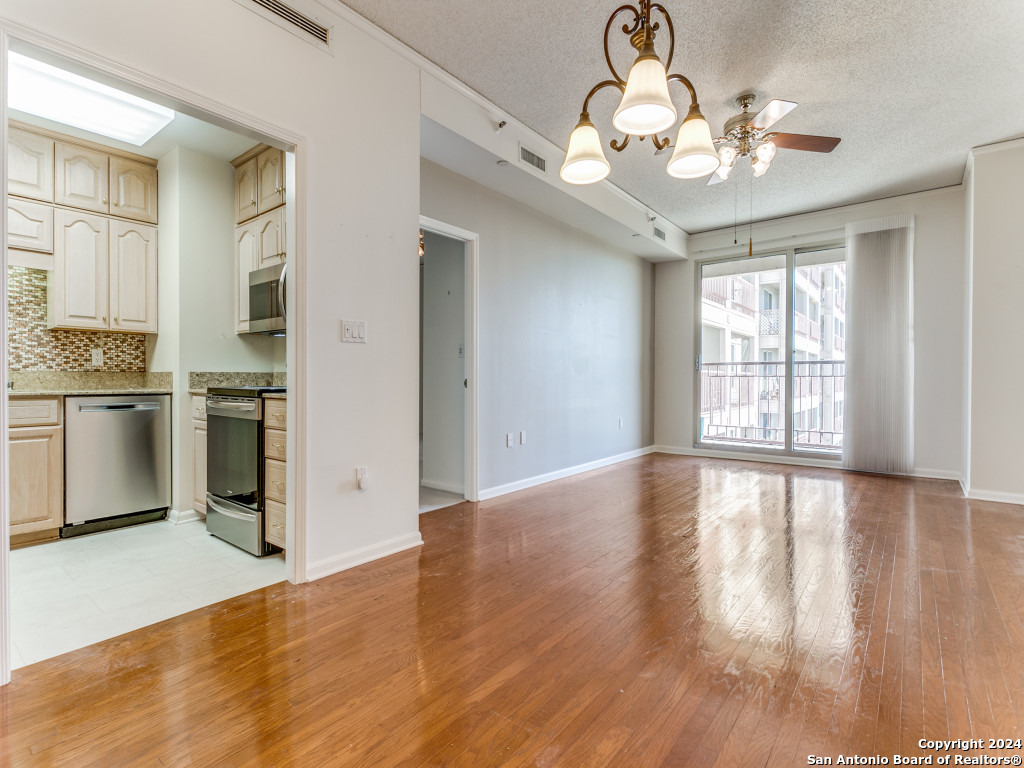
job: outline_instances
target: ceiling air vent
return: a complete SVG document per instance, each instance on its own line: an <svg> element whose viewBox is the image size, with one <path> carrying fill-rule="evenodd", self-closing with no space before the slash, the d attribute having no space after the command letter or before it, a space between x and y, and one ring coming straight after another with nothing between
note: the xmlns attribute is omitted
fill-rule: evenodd
<svg viewBox="0 0 1024 768"><path fill-rule="evenodd" d="M653 230L655 237L662 240L666 240L666 233L662 230L657 227L654 227Z"/></svg>
<svg viewBox="0 0 1024 768"><path fill-rule="evenodd" d="M296 27L325 45L330 45L329 35L330 30L312 19L278 0L250 0L256 5L265 9L294 27Z"/></svg>
<svg viewBox="0 0 1024 768"><path fill-rule="evenodd" d="M520 155L521 161L535 168L541 172L546 174L546 160L520 144Z"/></svg>

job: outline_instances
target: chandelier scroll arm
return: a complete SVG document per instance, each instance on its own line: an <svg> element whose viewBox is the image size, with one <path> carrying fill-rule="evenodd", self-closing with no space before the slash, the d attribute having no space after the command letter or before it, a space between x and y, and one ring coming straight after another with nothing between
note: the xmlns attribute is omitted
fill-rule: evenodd
<svg viewBox="0 0 1024 768"><path fill-rule="evenodd" d="M671 74L666 77L669 82L676 81L681 83L688 89L691 99L691 108L695 107L699 109L699 106L695 89L689 79L682 75L678 74Z"/></svg>
<svg viewBox="0 0 1024 768"><path fill-rule="evenodd" d="M606 62L611 73L617 82L624 84L625 81L616 70L612 62L609 49L609 35L612 26L619 14L630 10L634 15L633 25L623 24L622 32L627 35L631 35L638 30L642 19L641 13L635 6L627 4L619 7L610 16L606 24L603 43Z"/></svg>
<svg viewBox="0 0 1024 768"><path fill-rule="evenodd" d="M674 29L671 17L665 8L659 3L653 3L649 9L649 14L653 14L655 10L659 11L667 24L669 37L668 51L665 66L666 70L670 70L674 52Z"/></svg>

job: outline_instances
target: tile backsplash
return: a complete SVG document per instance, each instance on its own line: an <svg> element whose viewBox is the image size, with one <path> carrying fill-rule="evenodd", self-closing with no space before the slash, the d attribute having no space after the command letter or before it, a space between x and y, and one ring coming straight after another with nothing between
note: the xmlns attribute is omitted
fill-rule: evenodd
<svg viewBox="0 0 1024 768"><path fill-rule="evenodd" d="M8 362L10 370L105 371L125 371L142 372L146 370L146 334L137 334L89 331L51 330L46 328L46 297L47 271L12 266L8 268ZM92 365L92 351L95 347L103 349L103 365Z"/></svg>

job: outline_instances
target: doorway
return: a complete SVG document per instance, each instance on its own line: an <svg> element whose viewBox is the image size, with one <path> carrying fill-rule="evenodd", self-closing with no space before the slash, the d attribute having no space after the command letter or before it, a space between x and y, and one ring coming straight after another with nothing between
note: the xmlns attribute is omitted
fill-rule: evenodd
<svg viewBox="0 0 1024 768"><path fill-rule="evenodd" d="M476 498L476 374L476 235L423 218L420 254L420 310L419 509L422 513Z"/></svg>

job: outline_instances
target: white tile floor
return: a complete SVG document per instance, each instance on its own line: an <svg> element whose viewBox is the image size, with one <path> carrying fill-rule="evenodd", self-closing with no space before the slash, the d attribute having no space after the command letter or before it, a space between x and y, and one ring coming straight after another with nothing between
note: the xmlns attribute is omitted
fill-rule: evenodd
<svg viewBox="0 0 1024 768"><path fill-rule="evenodd" d="M18 668L80 648L190 611L285 580L284 554L258 558L206 533L204 522L196 521L177 525L162 521L18 549L11 552L13 667Z"/></svg>
<svg viewBox="0 0 1024 768"><path fill-rule="evenodd" d="M461 495L453 493L429 488L424 486L420 486L419 491L419 514L450 506L465 501L465 498Z"/></svg>

